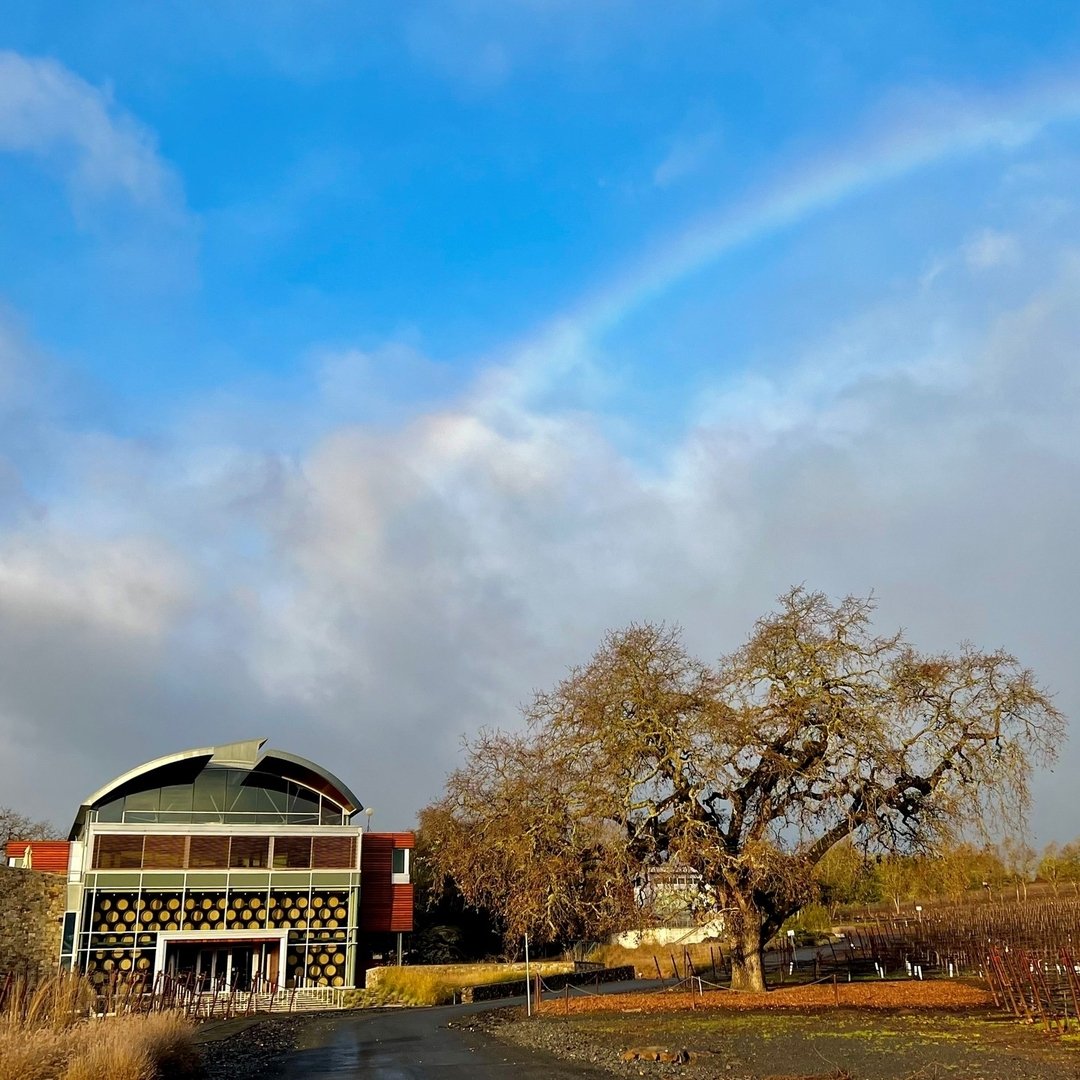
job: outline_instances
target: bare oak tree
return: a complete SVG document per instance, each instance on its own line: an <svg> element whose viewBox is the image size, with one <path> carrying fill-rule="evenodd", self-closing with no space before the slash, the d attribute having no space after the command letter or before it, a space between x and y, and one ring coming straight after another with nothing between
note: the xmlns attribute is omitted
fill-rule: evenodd
<svg viewBox="0 0 1080 1080"><path fill-rule="evenodd" d="M833 605L824 595L797 587L779 599L779 610L759 620L745 646L711 666L689 657L676 630L643 623L608 635L590 662L531 703L525 734L485 733L467 749L467 763L450 777L444 798L424 812L437 866L453 878L467 899L500 913L510 935L527 930L554 940L595 933L648 916L641 904L650 877L676 866L693 872L701 884L695 895L703 915L722 912L732 937L734 987L763 989L762 949L783 923L815 895L814 869L834 846L848 838L870 853L913 853L935 850L972 828L1003 831L1019 825L1028 803L1032 767L1053 760L1064 735L1064 719L1029 671L1003 650L985 653L966 645L953 654L920 654L899 635L877 636L871 630L872 599L849 597Z"/></svg>
<svg viewBox="0 0 1080 1080"><path fill-rule="evenodd" d="M8 842L19 840L36 840L57 839L60 835L55 825L46 821L36 821L10 808L0 806L0 860Z"/></svg>

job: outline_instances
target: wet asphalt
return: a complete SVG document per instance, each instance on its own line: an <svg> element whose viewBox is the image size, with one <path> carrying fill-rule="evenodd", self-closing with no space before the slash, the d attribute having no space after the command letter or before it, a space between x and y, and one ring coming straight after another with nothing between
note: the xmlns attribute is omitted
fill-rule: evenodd
<svg viewBox="0 0 1080 1080"><path fill-rule="evenodd" d="M549 1054L499 1043L467 1025L471 1014L492 1009L491 1002L481 1006L452 1006L436 1008L364 1011L345 1016L340 1015L312 1025L305 1034L307 1044L285 1056L274 1071L275 1080L429 1080L440 1078L473 1078L483 1080L600 1080L611 1075L599 1070L562 1061Z"/></svg>

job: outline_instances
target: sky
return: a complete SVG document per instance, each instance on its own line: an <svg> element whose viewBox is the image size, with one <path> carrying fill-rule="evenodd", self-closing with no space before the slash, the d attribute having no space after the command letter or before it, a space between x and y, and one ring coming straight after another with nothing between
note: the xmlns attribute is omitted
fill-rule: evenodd
<svg viewBox="0 0 1080 1080"><path fill-rule="evenodd" d="M1080 534L1080 7L1072 3L847 3L450 0L404 4L0 1L0 803L66 826L83 797L134 764L177 749L257 737L330 766L373 808L374 827L408 828L460 759L462 738L486 726L519 727L521 705L590 656L607 630L645 619L681 625L689 649L708 660L733 651L790 585L877 597L877 624L928 650L1006 647L1034 670L1068 716L1079 715L1077 538ZM1035 779L1031 835L1038 844L1080 836L1076 742Z"/></svg>

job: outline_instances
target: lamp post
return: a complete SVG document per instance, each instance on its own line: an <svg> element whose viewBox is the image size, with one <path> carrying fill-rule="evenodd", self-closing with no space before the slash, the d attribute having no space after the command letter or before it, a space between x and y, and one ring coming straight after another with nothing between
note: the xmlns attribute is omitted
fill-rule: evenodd
<svg viewBox="0 0 1080 1080"><path fill-rule="evenodd" d="M367 824L366 831L370 833L372 819L374 812L374 808L369 806L364 809L364 813L367 818Z"/></svg>
<svg viewBox="0 0 1080 1080"><path fill-rule="evenodd" d="M527 1011L527 1016L531 1017L532 1013L531 971L530 967L528 934L524 934L525 953L526 985Z"/></svg>

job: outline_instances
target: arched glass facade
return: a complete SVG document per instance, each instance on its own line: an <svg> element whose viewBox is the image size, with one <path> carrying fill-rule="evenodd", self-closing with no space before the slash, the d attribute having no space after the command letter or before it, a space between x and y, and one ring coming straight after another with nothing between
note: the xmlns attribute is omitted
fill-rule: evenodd
<svg viewBox="0 0 1080 1080"><path fill-rule="evenodd" d="M122 793L116 793L90 811L90 820L103 823L181 824L338 825L348 824L348 810L331 797L295 781L264 771L251 771L208 765L192 779L168 784L152 783L160 776L155 772L146 777L146 784L137 784Z"/></svg>

